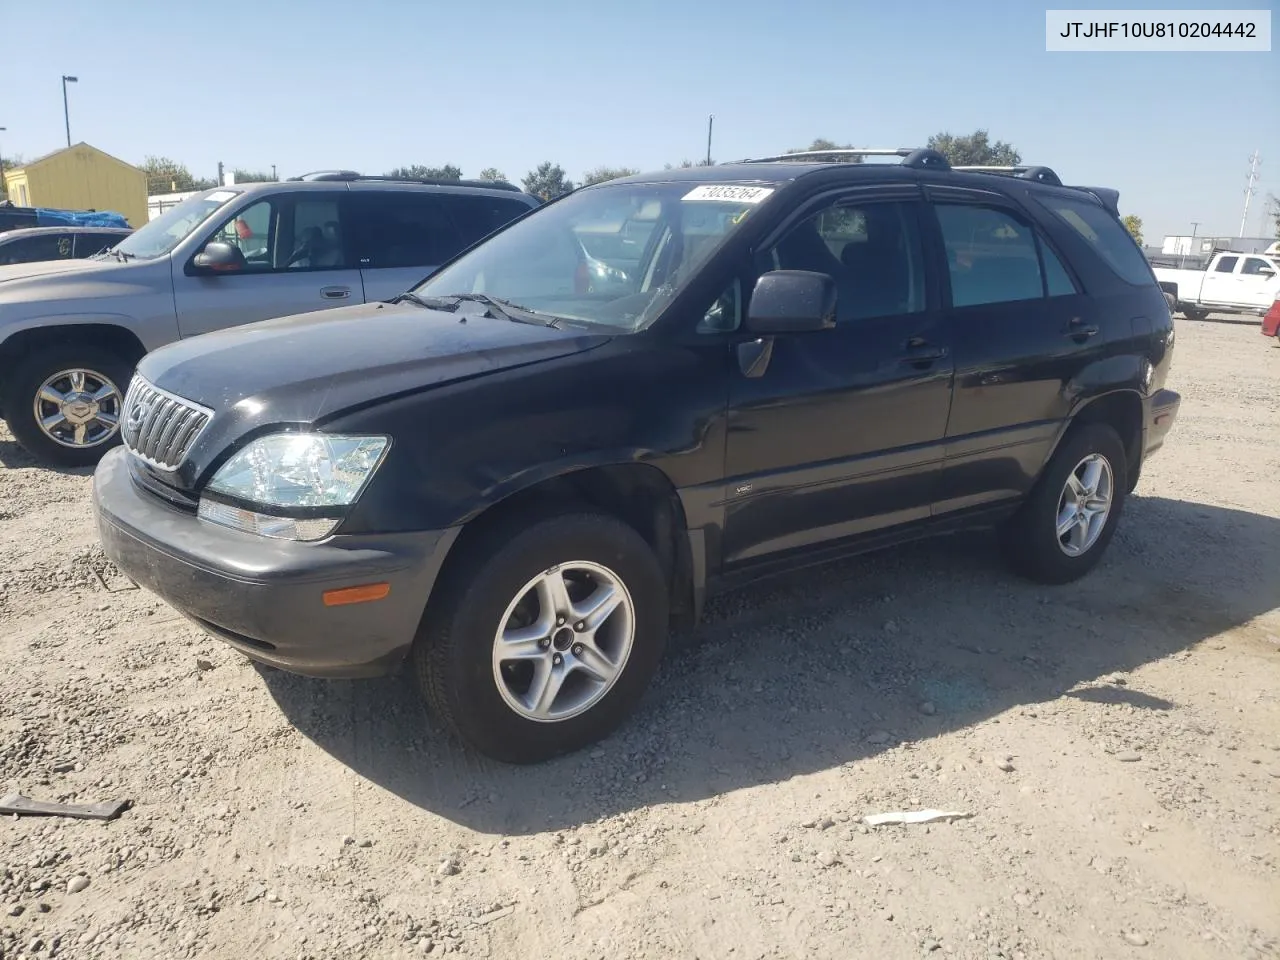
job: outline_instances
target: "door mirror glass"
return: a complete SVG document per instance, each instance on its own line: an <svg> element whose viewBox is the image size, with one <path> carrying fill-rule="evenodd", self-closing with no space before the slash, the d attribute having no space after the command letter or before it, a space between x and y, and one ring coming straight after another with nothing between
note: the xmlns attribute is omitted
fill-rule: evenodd
<svg viewBox="0 0 1280 960"><path fill-rule="evenodd" d="M837 295L836 284L832 277L824 273L796 270L777 270L763 274L757 282L749 303L746 326L750 332L762 335L786 334L820 330L834 326Z"/></svg>
<svg viewBox="0 0 1280 960"><path fill-rule="evenodd" d="M244 269L246 265L246 259L239 248L226 242L218 241L209 241L200 253L196 255L193 261L193 266L199 270L219 273L236 272Z"/></svg>

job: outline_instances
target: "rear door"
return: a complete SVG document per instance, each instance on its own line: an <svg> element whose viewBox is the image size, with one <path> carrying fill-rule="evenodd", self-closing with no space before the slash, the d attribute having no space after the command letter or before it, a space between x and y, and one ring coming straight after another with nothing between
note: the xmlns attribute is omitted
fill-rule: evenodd
<svg viewBox="0 0 1280 960"><path fill-rule="evenodd" d="M425 190L384 190L362 189L357 186L351 193L353 204L353 236L356 255L368 301L383 301L403 293L419 283L462 247L462 240L455 225L446 212L439 193Z"/></svg>
<svg viewBox="0 0 1280 960"><path fill-rule="evenodd" d="M72 254L72 242L70 234L58 232L41 234L19 238L0 246L0 264L13 264L68 259Z"/></svg>
<svg viewBox="0 0 1280 960"><path fill-rule="evenodd" d="M188 337L235 325L363 302L364 287L352 254L348 223L351 218L347 191L301 191L262 196L223 220L205 240L227 242L243 254L243 264L232 271L202 272L191 261L173 263L175 303L181 336Z"/></svg>
<svg viewBox="0 0 1280 960"><path fill-rule="evenodd" d="M1122 340L1128 333L1100 315L1056 250L1023 211L999 194L953 187L931 188L933 230L946 262L943 272L949 288L949 329L954 347L955 391L946 433L946 463L933 513L940 514L1017 497L1029 490L1062 422L1069 414L1070 395L1066 387L1081 369L1106 353L1108 343Z"/></svg>
<svg viewBox="0 0 1280 960"><path fill-rule="evenodd" d="M1237 271L1242 258L1237 255L1220 255L1210 266L1202 285L1200 301L1209 304L1213 303L1226 304L1235 302L1235 297L1239 292Z"/></svg>

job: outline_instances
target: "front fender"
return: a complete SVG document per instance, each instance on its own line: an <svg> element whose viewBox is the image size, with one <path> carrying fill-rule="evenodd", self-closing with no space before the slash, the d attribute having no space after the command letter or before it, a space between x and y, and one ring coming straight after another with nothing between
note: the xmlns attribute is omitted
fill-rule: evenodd
<svg viewBox="0 0 1280 960"><path fill-rule="evenodd" d="M147 353L179 338L176 316L141 320L127 314L112 312L90 312L73 310L64 312L51 312L17 318L4 322L0 327L0 350L4 349L6 343L12 343L14 338L31 331L58 328L85 327L109 327L118 329L133 336Z"/></svg>

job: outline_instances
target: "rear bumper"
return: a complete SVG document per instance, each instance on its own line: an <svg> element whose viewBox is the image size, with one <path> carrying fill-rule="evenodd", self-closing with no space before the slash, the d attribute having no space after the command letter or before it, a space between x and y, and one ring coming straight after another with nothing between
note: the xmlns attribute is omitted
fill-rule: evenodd
<svg viewBox="0 0 1280 960"><path fill-rule="evenodd" d="M126 450L117 447L103 458L94 474L93 499L100 538L107 555L123 572L213 634L255 660L298 674L325 677L363 677L389 672L410 650L430 590L454 535L453 530L364 536L336 536L321 543L301 543L263 538L207 523L140 490L129 475ZM382 582L390 583L390 593L381 600L338 606L324 605L325 590Z"/></svg>
<svg viewBox="0 0 1280 960"><path fill-rule="evenodd" d="M1153 394L1147 401L1146 420L1144 427L1144 443L1143 456L1144 460L1159 450L1176 419L1180 407L1181 395L1171 390L1162 389Z"/></svg>

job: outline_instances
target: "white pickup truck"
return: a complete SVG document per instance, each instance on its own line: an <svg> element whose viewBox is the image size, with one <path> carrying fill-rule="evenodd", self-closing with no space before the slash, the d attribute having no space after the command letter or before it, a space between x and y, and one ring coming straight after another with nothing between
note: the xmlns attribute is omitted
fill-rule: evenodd
<svg viewBox="0 0 1280 960"><path fill-rule="evenodd" d="M1267 254L1247 254L1225 251L1215 255L1205 270L1199 270L1152 267L1159 285L1176 305L1176 309L1189 319L1200 320L1210 313L1239 313L1263 315L1280 296L1280 258Z"/></svg>

